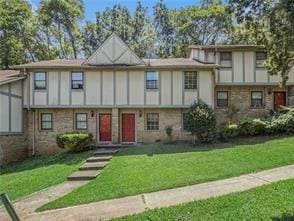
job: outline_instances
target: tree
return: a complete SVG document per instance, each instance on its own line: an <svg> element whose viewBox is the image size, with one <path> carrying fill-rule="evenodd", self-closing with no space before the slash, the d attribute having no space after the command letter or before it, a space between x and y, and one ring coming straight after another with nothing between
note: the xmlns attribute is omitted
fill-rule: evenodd
<svg viewBox="0 0 294 221"><path fill-rule="evenodd" d="M51 43L56 40L60 48L59 58L78 58L80 39L80 30L78 24L78 22L83 18L84 12L83 0L42 0L39 7L38 12L38 19L40 20L40 24L43 25L46 30L46 34L48 35L48 40Z"/></svg>
<svg viewBox="0 0 294 221"><path fill-rule="evenodd" d="M202 101L197 102L199 103L193 103L195 104L191 105L188 111L184 116L185 125L187 125L187 130L195 137L193 138L198 138L199 141L204 142L209 142L213 140L215 134L216 124L216 118L213 109L207 105L207 104Z"/></svg>
<svg viewBox="0 0 294 221"><path fill-rule="evenodd" d="M288 75L292 68L294 63L294 56L293 52L294 42L294 2L291 0L281 0L277 1L271 0L267 1L257 0L230 0L229 3L233 11L235 12L238 23L235 31L231 37L233 43L243 43L260 44L265 45L268 55L265 65L269 70L270 74L275 75L280 75L283 79L281 83L283 86L288 79Z"/></svg>
<svg viewBox="0 0 294 221"><path fill-rule="evenodd" d="M87 21L82 33L82 49L84 53L85 57L89 57L101 44L101 41L98 36L96 30L96 24L91 22Z"/></svg>

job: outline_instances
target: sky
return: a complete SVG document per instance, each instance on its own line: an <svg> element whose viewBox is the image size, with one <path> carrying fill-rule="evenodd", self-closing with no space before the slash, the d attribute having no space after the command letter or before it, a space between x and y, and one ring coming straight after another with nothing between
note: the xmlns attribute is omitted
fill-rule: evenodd
<svg viewBox="0 0 294 221"><path fill-rule="evenodd" d="M99 11L103 11L106 7L111 7L116 4L121 4L119 5L126 6L131 12L132 13L133 12L137 4L137 0L84 0L85 10L85 18L86 20L95 21L95 12ZM200 0L165 0L165 4L166 4L168 8L179 8L192 5L199 5ZM153 6L159 1L157 0L141 0L141 3L146 7L147 5L148 9L148 14L151 15L152 13ZM33 7L34 8L38 7L40 0L30 0L31 3Z"/></svg>

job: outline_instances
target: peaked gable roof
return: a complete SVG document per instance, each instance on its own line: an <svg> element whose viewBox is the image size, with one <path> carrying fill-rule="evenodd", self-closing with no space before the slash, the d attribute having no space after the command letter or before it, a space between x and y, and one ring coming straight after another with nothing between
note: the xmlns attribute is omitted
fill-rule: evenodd
<svg viewBox="0 0 294 221"><path fill-rule="evenodd" d="M107 39L89 58L82 63L85 65L91 65L95 66L104 65L140 65L144 64L144 61L139 58L128 46L119 36L114 33L112 33Z"/></svg>

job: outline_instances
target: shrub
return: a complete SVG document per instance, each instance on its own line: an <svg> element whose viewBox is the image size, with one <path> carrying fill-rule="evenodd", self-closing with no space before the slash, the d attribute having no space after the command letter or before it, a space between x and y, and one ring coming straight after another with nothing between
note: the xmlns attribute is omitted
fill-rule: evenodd
<svg viewBox="0 0 294 221"><path fill-rule="evenodd" d="M272 117L271 121L266 128L267 133L272 134L283 134L281 133L289 134L293 134L294 132L294 109L293 107L291 108L285 108L283 109Z"/></svg>
<svg viewBox="0 0 294 221"><path fill-rule="evenodd" d="M225 124L220 125L219 130L219 139L225 141L229 139L229 138L233 138L238 136L238 125L236 124L229 124L225 123Z"/></svg>
<svg viewBox="0 0 294 221"><path fill-rule="evenodd" d="M265 121L259 119L243 118L238 125L238 131L240 135L248 136L249 135L253 136L254 135L258 135L265 134L267 125L268 123Z"/></svg>
<svg viewBox="0 0 294 221"><path fill-rule="evenodd" d="M195 139L197 137L200 142L210 142L214 139L215 135L216 120L215 115L213 109L203 102L199 101L198 103L194 103L189 109L187 113L184 118L185 123L187 126L187 131L191 132Z"/></svg>
<svg viewBox="0 0 294 221"><path fill-rule="evenodd" d="M172 141L172 137L173 127L171 126L167 126L165 129L165 131L169 139L169 141Z"/></svg>
<svg viewBox="0 0 294 221"><path fill-rule="evenodd" d="M67 132L65 133L61 133L56 136L56 141L58 146L61 148L69 149L71 151L76 152L88 149L90 144L93 142L93 135L89 133L85 132Z"/></svg>

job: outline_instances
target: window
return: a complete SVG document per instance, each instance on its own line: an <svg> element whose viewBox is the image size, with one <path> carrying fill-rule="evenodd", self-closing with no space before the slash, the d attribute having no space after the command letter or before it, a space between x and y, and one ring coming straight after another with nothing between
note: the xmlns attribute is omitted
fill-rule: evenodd
<svg viewBox="0 0 294 221"><path fill-rule="evenodd" d="M220 107L227 107L228 105L228 92L226 91L218 91L217 94L217 106Z"/></svg>
<svg viewBox="0 0 294 221"><path fill-rule="evenodd" d="M159 114L157 113L148 113L147 116L147 130L159 130Z"/></svg>
<svg viewBox="0 0 294 221"><path fill-rule="evenodd" d="M79 130L86 130L87 128L87 114L85 113L77 113L76 116L76 129Z"/></svg>
<svg viewBox="0 0 294 221"><path fill-rule="evenodd" d="M52 113L41 113L41 130L52 130L53 128Z"/></svg>
<svg viewBox="0 0 294 221"><path fill-rule="evenodd" d="M267 53L265 52L256 52L256 67L264 67L263 62L264 64L264 62L267 58Z"/></svg>
<svg viewBox="0 0 294 221"><path fill-rule="evenodd" d="M191 71L187 71L185 72L184 73L184 88L187 89L197 89L197 72Z"/></svg>
<svg viewBox="0 0 294 221"><path fill-rule="evenodd" d="M158 72L153 71L150 71L146 72L146 89L158 89Z"/></svg>
<svg viewBox="0 0 294 221"><path fill-rule="evenodd" d="M72 84L72 89L83 89L83 73L81 72L72 72L71 78Z"/></svg>
<svg viewBox="0 0 294 221"><path fill-rule="evenodd" d="M232 67L232 53L230 52L221 52L220 55L220 65L223 67Z"/></svg>
<svg viewBox="0 0 294 221"><path fill-rule="evenodd" d="M253 91L255 92L251 92L251 107L256 108L262 107L263 105L263 92L261 91Z"/></svg>
<svg viewBox="0 0 294 221"><path fill-rule="evenodd" d="M34 88L37 90L46 90L46 73L44 72L37 72L36 74L35 72L34 79Z"/></svg>
<svg viewBox="0 0 294 221"><path fill-rule="evenodd" d="M187 131L187 119L186 121L187 115L189 113L183 113L183 123L182 121L183 125L183 130L186 131Z"/></svg>

